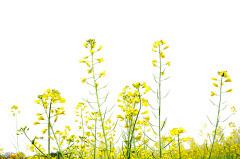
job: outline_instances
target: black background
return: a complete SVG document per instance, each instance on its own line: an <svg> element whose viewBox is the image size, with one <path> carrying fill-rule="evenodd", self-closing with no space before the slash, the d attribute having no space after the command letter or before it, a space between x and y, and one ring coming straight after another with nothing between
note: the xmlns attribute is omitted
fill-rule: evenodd
<svg viewBox="0 0 240 159"><path fill-rule="evenodd" d="M155 90L159 87L154 81L152 74L158 75L159 69L152 66L151 59L158 59L158 55L150 51L155 40L163 39L170 48L165 51L166 58L161 62L171 61L171 67L167 67L165 77L171 75L170 79L162 82L162 97L171 89L170 95L162 100L162 121L168 116L167 125L162 134L175 127L184 127L187 132L182 137L188 136L193 137L199 144L203 141L197 132L203 128L203 124L207 123L209 129L204 131L210 133L214 128L207 119L206 114L208 114L214 124L217 116L217 108L210 103L209 97L218 105L219 96L211 98L210 91L220 92L218 88L212 86L211 77L221 78L217 75L217 70L227 70L233 81L223 86L223 90L234 88L233 94L223 94L222 102L229 98L229 106L221 114L220 120L225 119L230 114L230 106L236 106L237 110L236 95L239 91L238 78L238 59L237 46L240 40L233 38L234 28L227 30L218 17L206 19L196 13L194 20L183 16L176 18L177 14L170 19L157 24L152 21L153 19L144 18L144 24L149 24L143 26L143 22L139 15L127 17L128 21L119 15L109 23L107 15L102 22L100 18L89 19L81 17L77 20L70 16L57 16L53 13L47 16L38 14L34 15L34 19L31 15L26 16L22 10L23 16L13 15L11 20L6 19L3 46L4 57L1 64L2 80L2 99L3 103L1 111L1 120L5 123L1 135L9 140L0 143L0 147L8 151L15 151L9 142L14 140L9 133L13 133L12 119L16 119L10 114L10 107L15 103L22 112L18 117L18 127L26 125L31 128L28 134L31 139L35 134L42 137L41 130L47 126L43 125L33 126L33 122L37 121L36 112L43 112L43 108L34 102L38 94L42 94L47 88L57 88L66 100L66 104L56 104L55 106L64 106L67 116L60 116L54 128L63 132L65 125L71 125L73 130L69 133L82 135L75 130L79 125L73 121L80 118L74 116L74 108L78 102L83 102L80 97L88 97L90 101L96 101L96 97L89 95L88 90L95 92L93 88L80 82L79 77L89 77L85 64L79 64L79 59L90 54L81 44L87 39L95 38L97 49L101 44L105 48L94 55L94 59L104 57L105 61L95 66L96 74L106 69L106 76L98 80L100 87L110 83L107 88L99 91L99 97L103 97L108 92L110 93L108 99L102 108L111 107L117 100L119 93L125 85L130 85L134 82L146 81ZM154 107L158 108L156 97L152 92L144 96ZM116 107L112 118L115 123L117 114L124 114ZM150 111L151 121L155 126L159 123ZM29 143L24 136L25 142L21 145L21 149ZM41 142L46 150L48 142ZM120 130L118 126L116 141L119 135ZM229 121L236 122L235 118L231 117ZM227 136L231 129L227 128ZM219 124L225 126L227 122ZM52 142L50 146L56 146ZM92 84L92 80L87 81ZM152 136L151 132L147 135Z"/></svg>

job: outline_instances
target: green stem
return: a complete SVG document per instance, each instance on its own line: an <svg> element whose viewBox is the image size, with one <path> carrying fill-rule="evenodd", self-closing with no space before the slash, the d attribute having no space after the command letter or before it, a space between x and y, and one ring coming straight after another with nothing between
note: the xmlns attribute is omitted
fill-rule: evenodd
<svg viewBox="0 0 240 159"><path fill-rule="evenodd" d="M97 99L97 100L99 111L100 116L102 125L103 132L104 136L106 149L107 153L107 158L109 158L108 153L108 149L107 140L105 132L104 123L102 116L102 115L99 102L97 88L95 77L94 73L93 58L93 54L92 56L92 63L93 75L95 88Z"/></svg>
<svg viewBox="0 0 240 159"><path fill-rule="evenodd" d="M18 151L19 153L19 151L18 138L18 134L17 137L17 141ZM17 128L17 120L16 121L16 130ZM17 114L15 110L16 115L16 119L17 118Z"/></svg>
<svg viewBox="0 0 240 159"><path fill-rule="evenodd" d="M161 85L161 57L159 54L160 63L160 67L159 80L159 96L158 94L159 100L159 143L160 151L159 149L160 153L160 159L162 158L161 143L161 133L160 129L161 125L160 119L161 115L160 117L161 107L161 89L160 91ZM159 46L159 53L160 55L160 44Z"/></svg>
<svg viewBox="0 0 240 159"><path fill-rule="evenodd" d="M221 82L220 93L220 97L219 106L217 119L216 124L214 135L214 137L211 149L210 153L209 158L210 159L212 150L213 150L213 146L215 141L217 126L218 128L219 118L220 109L221 101L221 97L222 83L222 75L221 78Z"/></svg>

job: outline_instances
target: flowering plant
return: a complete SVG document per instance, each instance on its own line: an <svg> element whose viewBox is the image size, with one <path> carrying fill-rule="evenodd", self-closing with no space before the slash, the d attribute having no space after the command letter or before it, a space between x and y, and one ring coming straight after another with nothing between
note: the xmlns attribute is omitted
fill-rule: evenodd
<svg viewBox="0 0 240 159"><path fill-rule="evenodd" d="M160 85L156 92L144 82L142 83L138 82L132 84L135 89L137 89L132 92L128 90L132 88L127 85L119 95L123 99L117 99L118 102L121 102L125 105L118 105L124 113L124 115L118 114L116 123L112 123L111 116L106 120L106 113L111 111L114 106L107 112L107 108L103 114L99 100L98 91L106 86L98 89L100 85L96 81L100 78L105 76L105 70L99 74L95 74L94 69L94 65L103 62L103 58L97 59L98 63L93 63L95 51L93 50L96 46L95 39L89 39L83 45L90 50L90 55L85 57L78 62L84 63L89 67L88 74L92 73L94 85L92 85L87 82L88 78L82 78L82 82L92 86L95 89L97 101L97 108L92 107L89 101L85 100L91 107L94 111L85 113L90 115L85 117L87 119L84 124L82 113L87 106L86 103L82 102L78 103L76 109L81 109L81 114L80 116L76 110L77 115L82 119L79 128L83 130L82 136L78 136L72 135L67 139L68 134L66 130L71 131L70 126L65 125L65 132L56 131L54 132L50 119L55 116L54 123L57 121L59 115L66 115L63 107L53 108L52 105L58 103L65 103L66 99L63 98L58 90L52 89L48 89L41 95L37 95L38 99L34 102L40 105L41 103L47 117L48 125L47 129L41 130L44 135L47 131L48 145L48 152L44 153L45 151L37 141L39 139L44 139L36 136L31 140L26 133L29 129L27 126L18 130L19 131L25 134L25 135L31 143L31 151L37 150L38 154L33 156L50 158L50 139L55 140L57 144L57 148L53 147L53 149L58 150L58 153L65 159L65 157L78 156L82 158L115 158L119 159L126 158L156 158L158 155L161 159L166 153L171 155L178 152L177 157L181 158L185 153L181 151L182 143L190 140L189 137L180 139L180 135L187 132L181 127L170 130L169 137L161 136L161 132L167 122L167 117L162 124L160 120L161 110L161 77L164 76L165 70L161 71L161 58L165 58L165 54L160 50L160 46L166 44L163 40L155 42L153 45L152 51L158 53L160 61L152 60L153 67L157 67L156 63L160 63L159 82L155 81ZM121 127L127 131L121 133L123 140L122 145L122 151L118 154L115 153L114 143L115 129L119 118L123 125ZM211 124L215 126L215 129L211 150L207 155L209 159L212 154L216 136L220 134L221 138L217 142L221 141L223 136L222 131L218 132L216 131L218 127L220 110L220 104L219 105L217 120L216 125L213 124L207 116ZM157 94L159 106L155 108L149 103L147 99L143 98L143 95L151 91ZM218 71L218 75L221 76L220 89L220 103L221 103L222 86L224 82L232 82L228 75L227 71ZM154 110L153 114L158 120L158 126L154 125L150 122L150 118L148 110L143 111L144 107L152 108ZM155 136L158 140L156 141L148 136L147 132L151 131L152 129ZM61 151L61 147L65 139L68 143L68 147ZM154 141L157 148L157 150L149 146L149 140ZM37 113L38 120L45 120L42 113ZM96 132L98 120L100 123L101 132ZM59 134L62 138L62 140L56 138L56 134ZM88 132L84 132L84 125L87 126ZM170 148L169 152L164 150L168 145ZM217 95L215 92L211 91L211 96ZM18 109L18 106L14 105L11 109ZM153 125L158 128L158 132L153 129ZM81 145L75 145L75 138L77 143L81 142ZM170 62L166 62L164 65L170 66ZM93 120L94 124L90 125L87 124ZM214 86L219 88L217 83L213 83ZM151 127L145 132L145 128L150 126ZM97 52L102 49L101 44ZM231 88L225 92L232 92ZM144 93L141 94L141 89L144 89ZM157 118L154 112L159 113ZM40 124L37 120L34 125ZM212 80L218 81L217 79L212 77ZM53 137L49 134L52 130ZM150 155L147 150L152 150ZM90 61L85 60L90 57L91 57ZM167 45L164 50L170 47ZM228 78L224 81L223 83L223 78ZM90 150L85 149L90 146ZM97 141L100 143L97 147ZM154 49L158 47L158 51ZM97 79L95 75L99 75ZM213 156L217 156L216 152ZM235 110L235 107L230 108ZM141 117L144 120L140 120Z"/></svg>

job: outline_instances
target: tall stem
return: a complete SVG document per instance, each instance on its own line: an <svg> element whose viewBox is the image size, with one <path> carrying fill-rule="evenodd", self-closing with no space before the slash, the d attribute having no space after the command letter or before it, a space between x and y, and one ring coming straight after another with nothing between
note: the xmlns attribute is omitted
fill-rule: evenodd
<svg viewBox="0 0 240 159"><path fill-rule="evenodd" d="M160 153L160 159L162 157L161 144L161 133L160 129L161 125L160 122L161 124L160 119L161 105L161 89L160 91L161 83L161 56L159 55L160 61L160 66L159 81L159 96L158 94L159 100L159 143L160 151L159 149ZM159 54L160 54L160 44L159 46Z"/></svg>
<svg viewBox="0 0 240 159"><path fill-rule="evenodd" d="M218 114L216 124L214 135L214 137L211 149L210 153L209 158L210 159L212 150L213 150L213 146L215 141L217 126L218 127L219 120L220 108L221 102L221 98L222 84L222 77L221 75L221 80L220 93L220 99L219 103Z"/></svg>
<svg viewBox="0 0 240 159"><path fill-rule="evenodd" d="M18 151L19 153L19 149L18 140L18 134L17 137L17 141ZM16 121L16 131L17 129L17 119ZM16 119L17 117L17 112L16 114Z"/></svg>
<svg viewBox="0 0 240 159"><path fill-rule="evenodd" d="M94 82L95 88L97 99L97 100L99 111L100 116L102 125L103 132L104 136L106 149L107 153L107 158L109 158L108 153L108 149L107 140L105 132L104 123L102 116L102 115L99 103L98 95L96 82L94 73L93 58L93 54L92 57L92 66L93 72Z"/></svg>

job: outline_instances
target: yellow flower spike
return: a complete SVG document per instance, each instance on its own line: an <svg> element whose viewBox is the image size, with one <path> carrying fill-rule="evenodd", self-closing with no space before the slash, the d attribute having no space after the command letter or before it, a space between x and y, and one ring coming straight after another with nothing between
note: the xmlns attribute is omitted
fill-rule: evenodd
<svg viewBox="0 0 240 159"><path fill-rule="evenodd" d="M186 132L181 126L179 129L179 133L186 133Z"/></svg>
<svg viewBox="0 0 240 159"><path fill-rule="evenodd" d="M45 109L45 113L43 114L48 113L46 112L49 107L51 108L51 104L55 105L57 102L62 104L66 104L66 100L62 97L61 98L61 93L56 89L52 89L47 88L42 95L40 95L36 96L40 99L34 101L34 103L40 104L41 103L44 107ZM58 115L66 115L65 110L65 108L61 106L62 107L58 108L60 110L55 109L55 111L56 114L54 122L56 122L58 118L57 114ZM51 121L50 123L49 121L47 126L48 128L43 128L41 132L43 133L41 134L46 134L46 131L50 131L51 128L53 132ZM40 121L44 119L43 115L38 114L36 114L41 116L37 118ZM48 146L50 149L50 141L48 138ZM54 111L51 109L49 109L52 114ZM38 122L37 124L35 121L34 125L41 124ZM50 100L50 104L46 102L49 100ZM42 99L45 99L45 101L40 100ZM51 143L53 139L54 138L51 138ZM57 142L57 143L59 147L58 140ZM48 148L48 153L50 152ZM62 110L62 112L58 111L61 110ZM47 118L50 120L50 117ZM47 133L50 134L50 132ZM62 154L61 150L60 151Z"/></svg>
<svg viewBox="0 0 240 159"><path fill-rule="evenodd" d="M160 41L162 45L166 44L167 43L162 40Z"/></svg>
<svg viewBox="0 0 240 159"><path fill-rule="evenodd" d="M159 41L156 42L157 46L160 46L161 42Z"/></svg>
<svg viewBox="0 0 240 159"><path fill-rule="evenodd" d="M219 97L220 95L219 105L216 105L209 97L210 102L215 106L219 108L218 109L217 120L216 125L212 123L210 118L209 118L208 114L206 114L207 118L209 121L211 125L215 126L215 130L219 129L218 128L218 127L221 128L221 126L217 124L219 124L219 122L223 122L228 120L231 116L230 114L226 119L222 120L224 121L219 121L220 112L223 111L220 108L221 105L226 103L227 102L221 103L222 93L230 93L228 92L232 93L233 89L232 88L227 90L227 91L222 92L222 87L226 84L224 83L231 82L232 82L232 78L229 77L231 76L227 74L228 70L219 70L221 71L217 71L217 73L220 77L221 75L221 80L218 79L214 77L211 77L210 80L219 81L221 81L217 83L213 82L212 85L212 86L217 87L220 89L220 93ZM212 144L211 150L210 153L209 158L211 157L212 149L213 151L213 147L215 140L217 131L213 131L212 134L214 133L214 137L211 144ZM217 96L217 92L216 94L215 91L209 91L211 92L210 96L212 97ZM223 82L222 83L223 78L225 78L227 79ZM226 105L224 109L223 110L228 106Z"/></svg>

